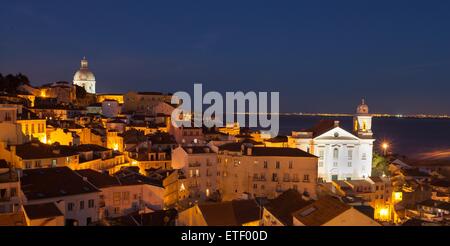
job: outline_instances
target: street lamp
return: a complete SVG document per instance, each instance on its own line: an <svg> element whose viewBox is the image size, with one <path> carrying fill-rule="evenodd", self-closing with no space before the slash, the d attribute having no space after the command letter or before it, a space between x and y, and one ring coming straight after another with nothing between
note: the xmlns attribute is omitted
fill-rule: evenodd
<svg viewBox="0 0 450 246"><path fill-rule="evenodd" d="M386 142L385 141L382 145L382 149L383 149L384 156L386 156L387 150L389 148L389 144Z"/></svg>

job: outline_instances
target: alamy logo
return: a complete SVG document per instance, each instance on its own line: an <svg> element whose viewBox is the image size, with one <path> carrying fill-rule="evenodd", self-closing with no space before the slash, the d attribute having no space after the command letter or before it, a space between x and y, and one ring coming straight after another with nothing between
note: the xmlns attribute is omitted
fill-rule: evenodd
<svg viewBox="0 0 450 246"><path fill-rule="evenodd" d="M172 113L171 120L174 127L200 127L204 126L209 127L222 127L228 123L238 122L240 126L252 128L260 128L263 134L269 134L273 137L277 136L279 131L279 92L270 92L270 99L268 92L255 92L251 91L244 94L242 91L225 93L225 98L218 92L214 91L210 91L203 95L203 88L202 84L194 84L194 94L193 101L188 92L181 91L174 93L171 100L172 104L180 104ZM204 110L203 105L205 105L211 105ZM270 113L269 110L269 98L270 100Z"/></svg>

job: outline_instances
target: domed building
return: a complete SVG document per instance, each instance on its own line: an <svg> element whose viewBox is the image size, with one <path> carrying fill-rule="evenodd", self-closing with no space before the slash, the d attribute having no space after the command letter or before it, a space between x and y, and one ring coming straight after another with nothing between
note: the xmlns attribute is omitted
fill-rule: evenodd
<svg viewBox="0 0 450 246"><path fill-rule="evenodd" d="M95 85L96 83L94 74L88 69L88 62L87 60L84 56L81 62L81 66L79 70L75 73L73 81L73 84L76 85L83 87L88 93L95 94Z"/></svg>

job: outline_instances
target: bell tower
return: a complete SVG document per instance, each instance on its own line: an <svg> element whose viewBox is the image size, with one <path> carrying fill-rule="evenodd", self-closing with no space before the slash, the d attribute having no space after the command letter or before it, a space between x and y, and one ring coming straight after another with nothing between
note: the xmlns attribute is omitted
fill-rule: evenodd
<svg viewBox="0 0 450 246"><path fill-rule="evenodd" d="M361 103L357 108L356 113L353 118L353 131L360 137L372 137L373 134L371 129L372 121L372 117L369 113L369 109L367 104L365 104L365 100L363 98Z"/></svg>

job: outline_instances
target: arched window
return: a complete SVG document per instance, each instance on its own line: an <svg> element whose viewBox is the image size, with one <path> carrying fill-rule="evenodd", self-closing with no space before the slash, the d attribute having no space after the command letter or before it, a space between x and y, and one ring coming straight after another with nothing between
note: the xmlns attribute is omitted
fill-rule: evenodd
<svg viewBox="0 0 450 246"><path fill-rule="evenodd" d="M339 157L339 152L338 148L334 148L333 151L333 157L334 159L338 159Z"/></svg>

